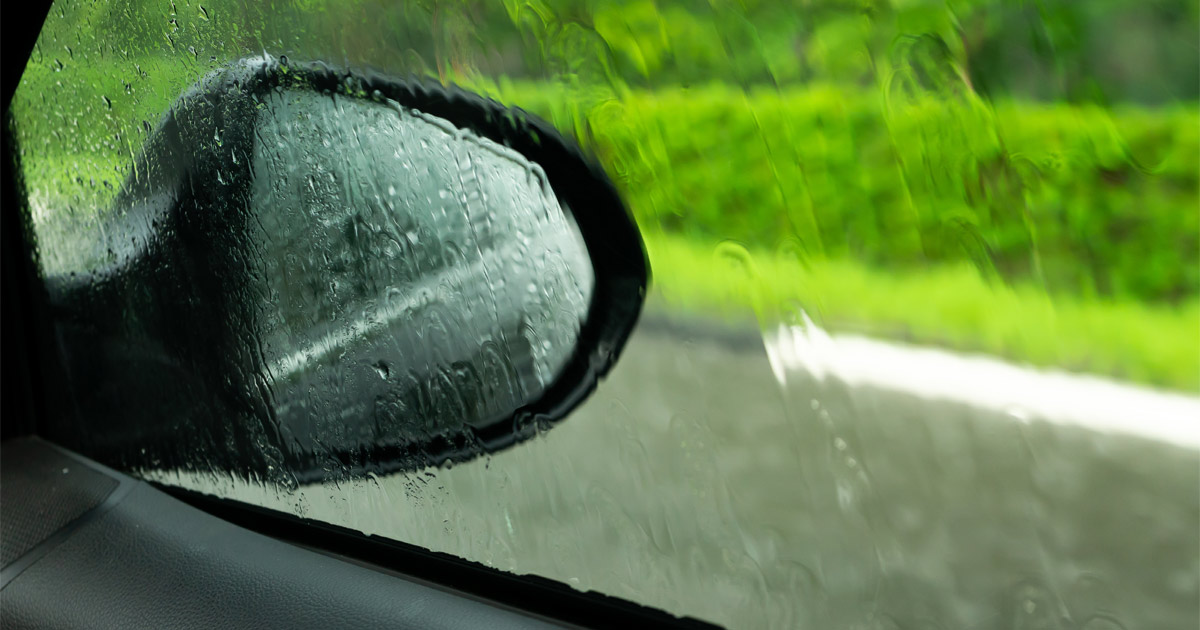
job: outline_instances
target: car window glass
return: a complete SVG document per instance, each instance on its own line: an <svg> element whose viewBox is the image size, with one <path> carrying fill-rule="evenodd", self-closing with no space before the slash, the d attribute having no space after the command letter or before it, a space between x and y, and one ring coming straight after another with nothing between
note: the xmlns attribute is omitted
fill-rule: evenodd
<svg viewBox="0 0 1200 630"><path fill-rule="evenodd" d="M1081 628L1196 627L1200 608L1200 351L1200 140L1196 5L1171 2L689 2L670 0L391 3L371 0L54 3L11 108L40 270L48 280L119 263L123 245L147 226L111 215L145 141L179 94L215 68L250 54L309 59L453 83L541 115L596 156L629 204L646 244L654 280L642 319L613 371L581 409L534 440L469 463L297 487L175 468L138 470L144 477L309 517L734 627L899 628ZM319 173L341 172L379 201L393 198L383 182L394 175L398 202L422 188L373 164L303 162L285 154L290 141L321 128L282 119L249 160L305 174L287 182L321 199ZM378 113L283 95L296 117L336 110L325 132L340 133ZM274 324L278 340L323 307L317 292L286 282L277 291L299 290ZM280 237L263 264L286 273L289 255L314 248ZM366 204L330 211L330 231L352 229ZM544 189L527 181L494 194L546 201ZM443 252L417 247L404 263L436 267ZM444 226L415 217L395 233L435 233ZM576 302L591 294L586 275L562 280ZM462 200L447 199L447 221L467 217ZM345 275L348 284L372 278L370 269ZM285 235L288 222L263 228Z"/></svg>

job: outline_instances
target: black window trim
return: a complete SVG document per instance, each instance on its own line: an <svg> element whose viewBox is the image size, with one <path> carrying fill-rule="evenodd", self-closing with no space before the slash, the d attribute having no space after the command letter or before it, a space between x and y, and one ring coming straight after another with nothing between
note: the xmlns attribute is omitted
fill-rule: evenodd
<svg viewBox="0 0 1200 630"><path fill-rule="evenodd" d="M29 233L28 212L23 211L27 201L18 152L13 141L9 106L52 4L51 0L41 0L24 4L20 18L11 5L7 5L2 28L3 56L0 62L1 105L0 116L0 196L0 264L3 276L0 300L0 336L3 348L1 373L5 375L0 416L0 439L33 434L45 412L43 401L45 375L50 366L40 359L49 348L46 342L49 338L45 317L46 307L43 292L37 290L38 280Z"/></svg>
<svg viewBox="0 0 1200 630"><path fill-rule="evenodd" d="M154 482L156 488L192 506L244 528L305 548L347 558L364 565L395 573L472 597L513 607L518 610L571 625L589 628L637 627L711 629L721 627L692 617L677 617L665 611L594 591L580 591L562 582L531 574L517 575L446 553L433 551L411 544L234 500Z"/></svg>

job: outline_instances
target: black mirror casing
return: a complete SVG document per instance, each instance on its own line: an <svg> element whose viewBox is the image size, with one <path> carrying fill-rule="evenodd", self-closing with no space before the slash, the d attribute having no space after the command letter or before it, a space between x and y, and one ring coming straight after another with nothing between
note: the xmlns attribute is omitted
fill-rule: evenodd
<svg viewBox="0 0 1200 630"><path fill-rule="evenodd" d="M48 437L103 462L124 469L222 470L245 476L304 483L349 474L384 473L467 459L509 446L562 419L589 394L614 363L640 312L648 281L648 265L638 230L615 188L598 164L542 120L467 92L418 79L398 80L381 74L347 72L324 65L264 57L240 60L213 72L182 96L151 135L117 201L108 233L133 245L108 249L115 263L111 270L46 279L57 345L67 376L59 411L46 426ZM510 149L541 168L554 195L575 221L594 269L595 283L576 346L556 379L532 402L488 421L413 439L381 440L365 415L352 421L340 436L298 436L281 426L269 402L273 385L260 349L244 342L244 331L254 327L264 305L244 253L255 246L249 208L256 113L273 91L309 91L337 98L394 103L435 117Z"/></svg>

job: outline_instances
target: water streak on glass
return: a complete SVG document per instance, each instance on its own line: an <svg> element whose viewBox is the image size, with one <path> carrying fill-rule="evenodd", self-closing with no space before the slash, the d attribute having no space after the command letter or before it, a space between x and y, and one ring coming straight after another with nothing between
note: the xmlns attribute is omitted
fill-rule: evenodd
<svg viewBox="0 0 1200 630"><path fill-rule="evenodd" d="M264 99L251 162L255 176L250 203L257 215L255 264L265 280L258 337L270 377L274 415L290 440L312 450L350 420L371 415L372 443L393 443L493 420L535 400L551 384L571 355L591 299L594 278L580 234L550 189L540 168L512 151L434 117L400 107L303 92L281 92Z"/></svg>

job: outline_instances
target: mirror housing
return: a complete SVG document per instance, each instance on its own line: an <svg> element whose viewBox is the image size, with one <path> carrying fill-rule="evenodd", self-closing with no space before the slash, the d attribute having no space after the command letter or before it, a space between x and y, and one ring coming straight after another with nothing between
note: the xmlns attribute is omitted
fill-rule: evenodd
<svg viewBox="0 0 1200 630"><path fill-rule="evenodd" d="M640 313L650 272L639 233L615 188L598 164L544 121L454 87L266 57L240 60L212 72L179 98L150 137L108 215L92 269L65 277L46 278L58 344L68 383L70 409L49 424L52 438L108 464L130 470L228 471L246 477L303 483L371 472L380 474L460 461L508 447L559 421L585 398L614 363ZM380 261L378 251L360 246L354 229L343 249L380 268L360 301L338 297L337 282L367 278L317 250L278 249L277 255L313 257L314 276L302 279L317 288L306 294L331 306L298 329L280 324L282 305L298 281L262 264L264 242L283 239L262 206L262 191L291 173L285 159L279 173L263 167L264 113L291 95L312 95L352 110L388 107L422 134L426 123L442 129L441 141L402 148L413 164L450 152L460 161L523 165L531 174L524 183L471 182L479 200L504 198L515 186L526 199L543 190L546 212L490 206L488 225L507 225L484 247L475 222L465 238L446 238L458 256L438 254L442 268L477 269L428 284L425 301L440 304L443 339L430 355L427 322L418 308L379 317L379 295L411 293L413 283L388 287L395 262ZM533 303L512 298L508 277L537 293L544 284L592 286L576 293L582 311L568 336L558 335L557 356L538 363L538 379L521 381L521 395L499 396L505 388L488 387L480 347L486 344L507 375L528 372L515 356L539 352L521 338L538 339L529 322L559 308L564 298ZM355 216L365 204L396 214L394 206L358 194L379 182L361 164L391 156L365 155L368 161L329 175L324 208L309 214L308 230ZM297 350L271 341L304 338L308 330L320 330L321 351L290 352L321 371L319 386L305 375L283 378L275 356ZM463 317L453 300L491 304L492 319ZM531 273L530 247L566 262ZM454 393L455 405L432 412L433 391ZM518 240L525 244L506 262L490 253ZM412 231L399 256L416 255L423 237ZM591 264L591 279L573 255L578 250ZM376 129L353 129L354 145ZM297 142L276 128L280 148ZM475 383L472 396L458 394L465 381ZM325 294L320 273L335 274ZM332 155L350 148L327 144L323 150ZM505 214L541 217L521 223ZM430 268L411 264L419 280ZM330 312L343 318L335 335ZM277 203L280 212L293 212L292 203ZM380 375L368 384L365 367ZM408 214L423 212L419 198ZM486 172L499 178L507 165ZM311 125L334 124L317 116ZM409 374L406 386L392 376ZM313 243L328 235L308 234Z"/></svg>

